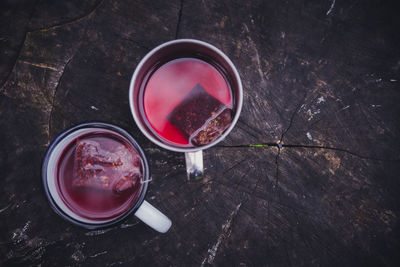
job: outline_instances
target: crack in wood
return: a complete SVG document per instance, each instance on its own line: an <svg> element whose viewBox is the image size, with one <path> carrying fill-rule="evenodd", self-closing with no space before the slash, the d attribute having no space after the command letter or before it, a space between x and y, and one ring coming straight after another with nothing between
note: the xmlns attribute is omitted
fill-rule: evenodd
<svg viewBox="0 0 400 267"><path fill-rule="evenodd" d="M276 169L275 185L272 187L274 188L278 186L279 178L279 157L282 146L282 145L278 144L281 146L278 146L278 151L275 159Z"/></svg>
<svg viewBox="0 0 400 267"><path fill-rule="evenodd" d="M318 149L316 148L324 149L335 150L351 154L352 155L360 158L365 159L380 161L398 162L400 159L388 159L365 156L349 150L345 149L332 147L328 146L306 145L281 144L283 140L284 136L290 129L294 121L294 118L301 108L304 101L306 97L306 93L303 99L297 106L295 111L292 115L290 120L289 125L286 130L282 133L280 141L277 143L269 143L253 144L243 145L223 146L220 147L277 147L278 149L278 153L277 158L278 159L281 147L294 148L311 148ZM341 127L344 128L346 127Z"/></svg>
<svg viewBox="0 0 400 267"><path fill-rule="evenodd" d="M276 147L278 148L278 152L276 156L275 162L276 166L276 170L275 185L273 185L273 188L277 187L279 182L279 158L281 150L283 146L283 139L285 135L290 129L292 126L295 117L303 106L306 98L307 96L307 92L305 92L303 98L298 104L296 107L295 111L293 113L290 118L289 124L285 131L283 131L280 140L277 142Z"/></svg>
<svg viewBox="0 0 400 267"><path fill-rule="evenodd" d="M50 144L51 138L51 121L54 108L57 91L61 83L61 81L65 73L65 71L67 67L73 59L74 55L66 62L66 63L63 68L60 78L58 80L56 87L55 87L51 103L51 107L48 120L48 141ZM77 50L76 51L79 49L80 45L79 45Z"/></svg>
<svg viewBox="0 0 400 267"><path fill-rule="evenodd" d="M242 205L242 201L241 203L236 206L236 207L231 213L227 221L222 226L222 230L216 242L213 246L208 249L207 254L207 255L202 262L200 266L204 266L207 262L207 264L212 264L217 254L219 247L223 241L227 239L230 236L233 223L238 214L239 211Z"/></svg>
<svg viewBox="0 0 400 267"><path fill-rule="evenodd" d="M342 152L347 153L360 158L363 159L380 161L385 162L400 162L400 159L391 159L372 157L363 155L346 149L327 146L313 145L308 145L298 144L300 145L292 144L268 143L261 143L259 144L255 144L235 145L229 145L217 146L215 147L230 148L264 148L277 147L279 151L281 147L282 148L296 148L317 149L322 149L333 150Z"/></svg>
<svg viewBox="0 0 400 267"><path fill-rule="evenodd" d="M279 144L277 143L261 143L257 144L252 144L234 145L217 145L214 147L227 148L263 148L278 147Z"/></svg>
<svg viewBox="0 0 400 267"><path fill-rule="evenodd" d="M283 132L282 133L279 143L282 143L283 141L284 136L290 129L293 123L294 119L296 115L300 110L303 105L307 95L307 93L306 91L303 97L302 101L300 101L298 105L297 105L295 110L291 116L290 120L289 125L285 131Z"/></svg>
<svg viewBox="0 0 400 267"><path fill-rule="evenodd" d="M184 0L181 0L180 2L180 6L178 14L178 19L176 28L175 39L178 39L178 37L181 21L183 8L184 2Z"/></svg>

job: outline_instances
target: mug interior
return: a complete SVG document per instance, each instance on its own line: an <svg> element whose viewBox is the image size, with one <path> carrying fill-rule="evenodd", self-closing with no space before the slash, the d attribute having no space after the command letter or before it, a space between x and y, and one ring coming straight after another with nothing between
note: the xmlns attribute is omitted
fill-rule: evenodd
<svg viewBox="0 0 400 267"><path fill-rule="evenodd" d="M201 41L190 39L181 39L165 43L155 48L144 57L138 65L131 79L129 95L131 112L136 123L144 135L156 144L169 150L180 152L191 152L205 149L214 145L224 139L234 127L240 115L242 104L242 84L238 73L235 67L229 58L221 51L215 47L207 43ZM168 143L155 134L148 122L141 113L142 105L141 101L145 84L154 71L164 64L172 60L185 57L194 57L209 62L225 77L230 86L233 96L233 107L234 115L230 125L220 136L210 143L206 145L191 147L177 145Z"/></svg>
<svg viewBox="0 0 400 267"><path fill-rule="evenodd" d="M87 228L94 228L108 226L118 222L125 218L139 207L143 201L148 185L149 175L148 164L143 152L134 139L125 131L118 127L107 124L99 123L87 123L72 128L60 134L52 143L47 150L43 164L42 173L45 190L51 205L56 212L64 218L76 224L78 224ZM108 133L123 137L135 148L141 158L143 171L143 180L140 193L137 198L125 212L115 218L100 220L93 220L81 216L72 211L64 202L61 197L56 183L59 160L66 147L80 136L99 131L106 134Z"/></svg>

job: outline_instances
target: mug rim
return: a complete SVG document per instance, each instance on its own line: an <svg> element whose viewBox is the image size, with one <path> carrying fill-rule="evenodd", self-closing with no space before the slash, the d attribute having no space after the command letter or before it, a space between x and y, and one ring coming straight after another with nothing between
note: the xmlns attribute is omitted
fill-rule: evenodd
<svg viewBox="0 0 400 267"><path fill-rule="evenodd" d="M50 144L47 149L44 156L42 166L42 177L43 187L50 205L57 214L65 220L82 227L90 230L110 227L121 222L133 213L137 211L142 204L147 193L148 186L148 182L144 182L138 198L130 208L122 214L113 219L104 222L94 223L84 222L77 219L73 218L65 212L57 204L53 198L50 191L47 179L48 179L47 174L50 157L52 153L59 143L66 137L67 137L75 131L87 128L95 128L108 130L121 135L136 149L143 162L143 176L144 181L148 181L150 176L148 162L142 149L133 137L125 130L117 126L111 124L100 122L85 122L71 127L64 130L57 135Z"/></svg>
<svg viewBox="0 0 400 267"><path fill-rule="evenodd" d="M232 130L238 121L241 111L243 103L243 92L242 83L238 72L232 61L218 48L206 42L194 39L176 39L160 44L154 48L143 57L135 69L130 82L129 93L129 101L131 113L137 126L144 135L151 141L157 145L168 150L178 152L195 152L209 148L221 142ZM145 126L140 120L140 115L136 113L134 101L135 101L134 94L134 85L138 77L140 71L148 59L160 50L166 47L181 43L188 43L201 45L217 53L231 68L236 81L237 81L237 102L235 115L229 127L214 141L206 145L198 147L182 147L166 144L155 137L147 131Z"/></svg>

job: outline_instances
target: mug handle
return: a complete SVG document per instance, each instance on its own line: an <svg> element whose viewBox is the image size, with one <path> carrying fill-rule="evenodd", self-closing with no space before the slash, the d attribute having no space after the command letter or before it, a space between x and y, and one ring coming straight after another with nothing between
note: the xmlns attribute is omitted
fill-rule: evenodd
<svg viewBox="0 0 400 267"><path fill-rule="evenodd" d="M155 230L161 233L165 233L168 231L172 224L171 220L157 209L148 202L145 199L142 204L139 208L135 213L136 218L137 217L146 224Z"/></svg>
<svg viewBox="0 0 400 267"><path fill-rule="evenodd" d="M187 175L188 180L202 178L204 172L203 167L203 155L202 150L198 150L200 151L190 152L185 152L186 167Z"/></svg>

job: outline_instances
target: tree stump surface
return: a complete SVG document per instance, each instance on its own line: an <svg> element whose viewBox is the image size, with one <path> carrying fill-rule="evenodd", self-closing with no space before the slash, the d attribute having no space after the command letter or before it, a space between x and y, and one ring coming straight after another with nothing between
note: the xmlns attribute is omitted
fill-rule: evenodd
<svg viewBox="0 0 400 267"><path fill-rule="evenodd" d="M192 0L172 1L32 1L23 0L1 2L0 54L0 241L1 265L54 266L372 266L400 266L400 170L400 47L398 5L395 1L259 1L196 1ZM216 146L204 151L205 178L197 181L186 181L184 154L171 152L158 147L143 136L134 122L129 109L128 92L131 76L139 61L156 45L178 38L193 38L211 43L226 53L238 68L244 88L244 105L239 121L228 137ZM114 227L90 231L68 223L52 211L44 192L41 179L42 158L50 142L64 129L85 121L101 121L117 125L127 130L141 145L149 161L152 179L146 199L172 219L174 225L166 234L157 233L133 216Z"/></svg>

